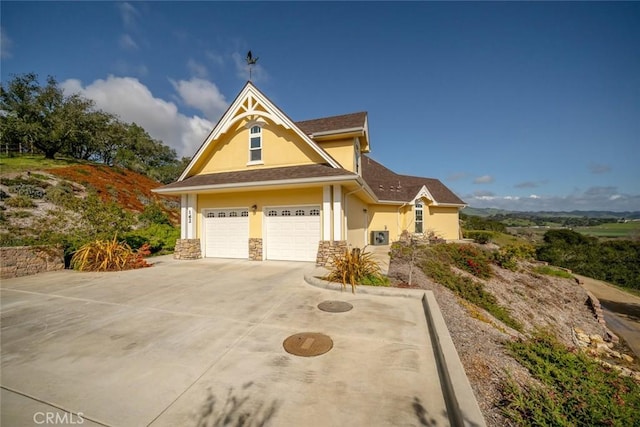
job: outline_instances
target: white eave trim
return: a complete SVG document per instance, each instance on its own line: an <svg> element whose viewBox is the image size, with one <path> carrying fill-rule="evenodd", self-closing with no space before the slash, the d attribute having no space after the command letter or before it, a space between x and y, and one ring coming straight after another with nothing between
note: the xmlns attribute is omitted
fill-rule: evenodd
<svg viewBox="0 0 640 427"><path fill-rule="evenodd" d="M359 177L352 175L343 175L339 176L305 178L301 179L289 179L262 181L255 181L243 183L234 183L210 185L206 185L179 187L167 189L154 189L151 191L161 194L177 194L190 193L208 190L240 188L262 187L269 186L294 185L325 183L331 183L351 181L357 181Z"/></svg>
<svg viewBox="0 0 640 427"><path fill-rule="evenodd" d="M329 136L343 134L356 133L363 134L365 129L362 127L355 127L353 128L349 128L317 132L310 134L310 138L319 138L325 136Z"/></svg>

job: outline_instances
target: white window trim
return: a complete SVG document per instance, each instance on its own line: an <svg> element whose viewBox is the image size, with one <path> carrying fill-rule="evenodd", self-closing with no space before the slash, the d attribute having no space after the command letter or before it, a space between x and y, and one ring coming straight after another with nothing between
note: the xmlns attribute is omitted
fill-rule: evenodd
<svg viewBox="0 0 640 427"><path fill-rule="evenodd" d="M248 160L247 165L255 165L264 164L263 157L263 123L257 122L252 124L249 128L248 153ZM255 137L254 135L259 136L260 140L260 146L255 148L251 148L251 140ZM261 151L260 152L260 160L251 160L252 152L257 150ZM255 127L259 127L260 131L257 135L250 132Z"/></svg>
<svg viewBox="0 0 640 427"><path fill-rule="evenodd" d="M425 204L423 200L417 199L414 203L414 232L419 234L424 233L424 206ZM421 231L416 231L417 226L418 222L418 211L422 212L421 213L421 218L419 222L420 222L421 226Z"/></svg>

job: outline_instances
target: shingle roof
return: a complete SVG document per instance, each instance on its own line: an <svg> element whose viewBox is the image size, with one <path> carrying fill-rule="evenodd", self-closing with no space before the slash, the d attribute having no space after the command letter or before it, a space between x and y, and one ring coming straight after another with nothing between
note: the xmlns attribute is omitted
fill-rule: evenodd
<svg viewBox="0 0 640 427"><path fill-rule="evenodd" d="M354 113L328 117L302 121L296 122L295 123L302 131L308 135L316 133L323 132L355 128L360 128L365 126L367 114L366 112L358 112Z"/></svg>
<svg viewBox="0 0 640 427"><path fill-rule="evenodd" d="M409 202L416 196L424 185L431 195L435 198L435 202L442 204L456 204L463 205L465 203L441 182L437 179L411 176L397 174L369 157L363 154L362 159L362 170L363 178L374 192L379 200Z"/></svg>
<svg viewBox="0 0 640 427"><path fill-rule="evenodd" d="M160 191L181 188L222 185L229 184L236 184L310 178L327 178L339 176L349 176L356 179L357 175L347 170L340 168L334 168L325 164L312 164L308 165L304 165L284 167L255 169L243 171L224 172L198 175L193 176L180 181L169 184L159 188Z"/></svg>

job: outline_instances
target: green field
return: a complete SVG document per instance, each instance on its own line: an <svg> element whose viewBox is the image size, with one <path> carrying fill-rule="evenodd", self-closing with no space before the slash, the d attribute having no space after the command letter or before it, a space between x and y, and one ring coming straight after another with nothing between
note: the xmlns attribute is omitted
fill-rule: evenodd
<svg viewBox="0 0 640 427"><path fill-rule="evenodd" d="M46 159L41 155L29 155L10 157L4 156L0 156L0 173L5 173L24 172L32 170L41 170L68 166L74 164L84 163L78 160L63 158L52 160Z"/></svg>
<svg viewBox="0 0 640 427"><path fill-rule="evenodd" d="M575 227L575 231L583 234L595 237L612 238L624 238L628 239L640 236L640 221L632 221L624 223L611 223L601 224L597 226L585 227Z"/></svg>

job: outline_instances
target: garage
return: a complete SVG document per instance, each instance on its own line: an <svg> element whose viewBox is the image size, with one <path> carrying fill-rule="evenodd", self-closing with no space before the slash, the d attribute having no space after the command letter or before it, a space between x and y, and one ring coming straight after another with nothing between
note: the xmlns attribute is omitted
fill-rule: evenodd
<svg viewBox="0 0 640 427"><path fill-rule="evenodd" d="M321 233L320 206L287 206L285 207L271 207L265 208L266 238L266 258L272 260L309 261L316 261L316 257Z"/></svg>
<svg viewBox="0 0 640 427"><path fill-rule="evenodd" d="M209 209L204 211L203 216L205 257L234 258L247 259L249 256L249 233L248 208L228 208L226 209Z"/></svg>

